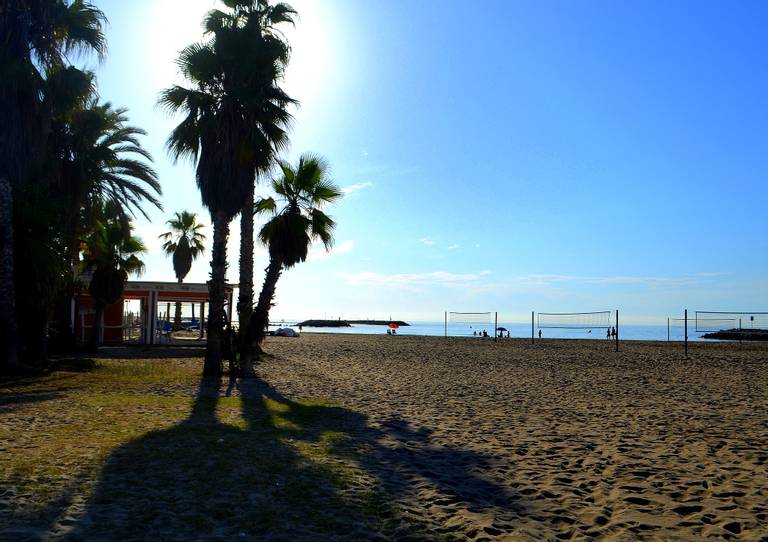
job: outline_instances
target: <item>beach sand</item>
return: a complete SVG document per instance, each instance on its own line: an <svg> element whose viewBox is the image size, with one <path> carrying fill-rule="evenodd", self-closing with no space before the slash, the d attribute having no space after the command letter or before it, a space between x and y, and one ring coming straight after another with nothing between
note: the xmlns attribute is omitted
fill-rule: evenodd
<svg viewBox="0 0 768 542"><path fill-rule="evenodd" d="M265 349L272 354L261 363L259 374L287 397L323 397L368 417L352 440L370 478L359 483L372 484L395 502L406 521L386 537L402 538L414 532L413 522L423 526L420 535L461 539L558 540L695 540L712 538L768 541L768 344L692 344L687 361L679 344L624 341L618 354L607 341L541 341L534 345L522 340L445 339L439 338L305 334L300 338L269 338Z"/></svg>
<svg viewBox="0 0 768 542"><path fill-rule="evenodd" d="M103 349L94 372L68 372L65 364L49 376L0 384L0 540L142 539L147 540L577 540L768 540L768 344L709 343L691 345L687 361L679 344L622 341L618 354L609 341L505 340L305 333L299 338L268 337L258 372L261 380L201 387L202 349Z"/></svg>

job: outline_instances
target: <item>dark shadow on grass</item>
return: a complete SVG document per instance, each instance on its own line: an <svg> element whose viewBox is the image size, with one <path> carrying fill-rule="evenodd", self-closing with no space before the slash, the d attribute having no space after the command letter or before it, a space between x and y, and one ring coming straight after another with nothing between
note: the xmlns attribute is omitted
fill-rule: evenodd
<svg viewBox="0 0 768 542"><path fill-rule="evenodd" d="M172 346L160 345L154 346L132 345L126 346L122 346L100 347L97 353L91 355L98 359L158 359L203 358L205 354L205 346Z"/></svg>
<svg viewBox="0 0 768 542"><path fill-rule="evenodd" d="M45 377L43 381L40 377L29 377L0 381L0 413L10 413L18 406L31 403L43 402L57 399L65 396L68 391L72 389L72 385L66 382L72 378L66 375L60 375L53 377Z"/></svg>
<svg viewBox="0 0 768 542"><path fill-rule="evenodd" d="M365 416L353 411L316 402L289 400L262 380L252 379L228 383L202 380L187 419L169 429L153 431L114 450L106 462L96 486L84 510L54 510L55 502L76 502L69 493L56 500L46 512L50 522L44 530L59 538L74 540L105 539L163 540L215 539L228 540L364 540L373 539L424 540L456 537L423 519L403 515L393 501L413 494L420 484L429 484L445 496L472 509L517 508L518 502L504 488L477 475L487 461L473 452L432 445L428 429L415 431L397 419L379 429L370 427ZM217 416L238 407L242 420ZM226 396L240 395L239 403Z"/></svg>
<svg viewBox="0 0 768 542"><path fill-rule="evenodd" d="M12 411L14 406L24 404L48 401L59 398L63 395L62 391L55 389L36 389L32 391L4 392L0 392L0 413Z"/></svg>

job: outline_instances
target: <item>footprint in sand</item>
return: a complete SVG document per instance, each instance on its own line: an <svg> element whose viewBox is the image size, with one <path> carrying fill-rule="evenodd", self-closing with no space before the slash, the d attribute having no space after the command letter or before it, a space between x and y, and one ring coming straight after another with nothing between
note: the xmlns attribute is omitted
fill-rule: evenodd
<svg viewBox="0 0 768 542"><path fill-rule="evenodd" d="M688 516L702 511L703 507L700 505L681 505L671 509L676 513L682 516Z"/></svg>

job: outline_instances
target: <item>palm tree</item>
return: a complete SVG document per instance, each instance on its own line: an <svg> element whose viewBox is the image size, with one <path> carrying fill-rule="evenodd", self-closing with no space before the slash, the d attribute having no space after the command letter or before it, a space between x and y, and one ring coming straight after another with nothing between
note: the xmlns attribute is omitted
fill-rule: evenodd
<svg viewBox="0 0 768 542"><path fill-rule="evenodd" d="M284 77L284 70L289 60L290 48L277 26L283 23L293 24L296 11L283 2L271 6L267 1L241 3L249 8L241 17L243 26L250 29L248 38L259 52L258 63L271 77L260 77L261 88L251 87L250 91L256 94L261 93L261 104L254 101L256 118L266 144L257 149L256 180L271 168L275 155L286 147L288 142L287 130L292 116L286 110L286 105L298 103L285 95L275 84ZM254 226L253 217L254 193L252 185L241 208L240 231L239 291L237 307L239 325L245 330L253 311L253 272ZM211 31L220 35L223 28L238 26L237 13L234 17L212 13L207 26Z"/></svg>
<svg viewBox="0 0 768 542"><path fill-rule="evenodd" d="M113 107L110 103L99 103L92 83L94 75L80 72L79 80L76 74L49 76L52 100L56 107L48 142L47 161L44 169L50 193L60 201L63 236L68 269L73 278L70 285L70 297L76 284L81 249L80 240L83 231L92 221L103 201L111 201L119 214L125 218L140 213L146 217L142 204L147 202L158 208L162 208L157 198L162 192L155 172L148 164L152 159L138 139L145 131L128 124L126 109ZM58 319L66 324L61 331L66 343L73 344L71 314L67 302Z"/></svg>
<svg viewBox="0 0 768 542"><path fill-rule="evenodd" d="M13 213L14 192L25 180L44 147L49 132L50 116L44 97L45 74L46 70L65 65L68 54L95 51L101 58L107 49L102 27L106 20L103 13L84 0L78 0L68 3L63 0L5 0L0 11L0 346L0 358L10 367L15 367L18 362L14 280Z"/></svg>
<svg viewBox="0 0 768 542"><path fill-rule="evenodd" d="M137 256L147 251L140 238L131 235L132 226L130 221L126 222L114 204L108 202L99 209L101 217L95 221L93 230L86 239L83 266L85 271L92 273L89 287L89 291L95 303L94 323L89 345L91 351L96 351L101 331L101 318L106 305L116 303L122 297L125 284L130 273L140 275L144 270L144 264Z"/></svg>
<svg viewBox="0 0 768 542"><path fill-rule="evenodd" d="M211 277L209 284L210 313L204 375L219 375L222 370L222 340L225 323L224 294L226 263L226 242L229 232L229 224L252 194L256 171L266 168L274 143L284 141L284 128L291 118L286 109L293 101L275 83L282 71L283 57L288 58L284 43L260 32L258 11L268 6L266 0L228 0L224 3L232 11L225 13L215 9L206 16L205 26L209 41L188 46L181 52L177 62L184 77L192 84L192 88L173 86L162 92L159 101L170 112L182 111L185 117L169 136L168 147L175 159L190 158L196 165L196 180L204 204L210 211L213 230Z"/></svg>
<svg viewBox="0 0 768 542"><path fill-rule="evenodd" d="M241 366L245 375L253 374L253 358L255 352L264 338L277 283L282 271L306 260L310 246L314 240L320 240L327 251L332 247L335 222L322 211L322 207L335 201L343 195L328 177L328 167L325 160L315 155L303 154L295 167L284 161L278 161L282 176L272 182L272 187L278 199L271 197L259 199L254 208L254 214L266 213L272 215L259 232L259 240L268 247L270 259L261 292L247 332L246 348L241 354Z"/></svg>
<svg viewBox="0 0 768 542"><path fill-rule="evenodd" d="M204 243L206 236L199 231L204 228L204 224L197 222L197 214L186 211L176 212L175 217L167 222L171 230L158 237L165 240L162 248L166 254L172 257L173 266L178 282L182 283L191 268L192 262L203 253L205 248ZM181 321L181 303L176 301L174 324L177 329Z"/></svg>
<svg viewBox="0 0 768 542"><path fill-rule="evenodd" d="M81 224L98 211L102 201L111 201L120 216L134 215L138 212L149 218L141 205L146 201L161 210L162 206L157 198L162 192L156 173L146 162L152 162L152 157L141 145L138 137L147 133L143 130L127 124L126 108L115 108L108 102L101 104L90 98L84 107L73 112L62 127L59 136L60 146L57 150L63 157L60 167L60 178L57 188L62 197L65 208L71 263L76 269L79 256L77 241L80 236Z"/></svg>

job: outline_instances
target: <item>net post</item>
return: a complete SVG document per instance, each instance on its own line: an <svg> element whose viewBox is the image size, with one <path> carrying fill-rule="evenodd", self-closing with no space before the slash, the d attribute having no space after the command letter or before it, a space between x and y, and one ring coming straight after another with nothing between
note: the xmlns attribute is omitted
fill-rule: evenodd
<svg viewBox="0 0 768 542"><path fill-rule="evenodd" d="M534 311L532 311L531 316L531 343L534 344Z"/></svg>
<svg viewBox="0 0 768 542"><path fill-rule="evenodd" d="M615 342L616 352L620 351L619 350L619 312L617 308L616 313L616 329Z"/></svg>
<svg viewBox="0 0 768 542"><path fill-rule="evenodd" d="M687 359L688 355L688 311L686 308L684 311L684 346L685 356Z"/></svg>
<svg viewBox="0 0 768 542"><path fill-rule="evenodd" d="M668 342L670 342L670 319L668 316L667 320L668 336Z"/></svg>
<svg viewBox="0 0 768 542"><path fill-rule="evenodd" d="M498 312L494 312L494 342L498 342L498 316Z"/></svg>
<svg viewBox="0 0 768 542"><path fill-rule="evenodd" d="M447 338L447 310L444 314L444 337Z"/></svg>

